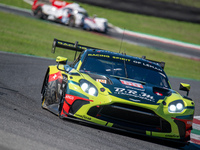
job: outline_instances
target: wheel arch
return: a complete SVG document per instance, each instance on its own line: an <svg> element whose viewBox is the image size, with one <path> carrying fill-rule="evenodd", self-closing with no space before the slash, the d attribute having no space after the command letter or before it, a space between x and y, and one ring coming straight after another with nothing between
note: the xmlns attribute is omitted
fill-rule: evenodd
<svg viewBox="0 0 200 150"><path fill-rule="evenodd" d="M43 93L44 89L45 82L48 76L49 75L59 71L56 66L49 66L47 69L43 82L41 91L41 95Z"/></svg>

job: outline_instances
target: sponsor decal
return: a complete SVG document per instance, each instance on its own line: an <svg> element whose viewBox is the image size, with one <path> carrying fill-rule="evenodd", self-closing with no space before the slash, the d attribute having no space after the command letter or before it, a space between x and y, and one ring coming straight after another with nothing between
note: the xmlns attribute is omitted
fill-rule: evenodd
<svg viewBox="0 0 200 150"><path fill-rule="evenodd" d="M75 114L75 116L83 119L90 120L91 120L91 118L87 116L78 114Z"/></svg>
<svg viewBox="0 0 200 150"><path fill-rule="evenodd" d="M102 83L107 84L107 80L100 79L96 79L96 81Z"/></svg>
<svg viewBox="0 0 200 150"><path fill-rule="evenodd" d="M130 62L132 60L130 59L122 57L114 56L113 56L101 54L88 54L88 56L102 57L110 58L124 61Z"/></svg>
<svg viewBox="0 0 200 150"><path fill-rule="evenodd" d="M76 98L74 96L68 95L66 93L65 98L65 99L74 100Z"/></svg>
<svg viewBox="0 0 200 150"><path fill-rule="evenodd" d="M131 60L126 58L120 57L112 56L113 59L116 59L126 61L130 62Z"/></svg>
<svg viewBox="0 0 200 150"><path fill-rule="evenodd" d="M180 137L177 135L165 135L165 137Z"/></svg>
<svg viewBox="0 0 200 150"><path fill-rule="evenodd" d="M81 97L76 96L67 94L65 94L65 99L68 103L68 104L72 105L74 101L78 99L79 100L81 100L93 102L93 100L86 99Z"/></svg>
<svg viewBox="0 0 200 150"><path fill-rule="evenodd" d="M149 63L146 63L134 60L133 63L135 64L142 65L146 67L154 69L159 71L163 71L161 69Z"/></svg>
<svg viewBox="0 0 200 150"><path fill-rule="evenodd" d="M73 47L75 47L75 45L73 44L68 43L59 41L57 43L61 45ZM87 47L81 46L78 45L78 48L85 50L87 49Z"/></svg>
<svg viewBox="0 0 200 150"><path fill-rule="evenodd" d="M90 56L103 57L110 58L110 56L109 55L99 54L88 54L88 56Z"/></svg>
<svg viewBox="0 0 200 150"><path fill-rule="evenodd" d="M140 100L129 98L130 101L137 102L142 102Z"/></svg>
<svg viewBox="0 0 200 150"><path fill-rule="evenodd" d="M122 84L135 87L139 88L143 88L142 84L137 83L123 80L120 80Z"/></svg>
<svg viewBox="0 0 200 150"><path fill-rule="evenodd" d="M154 96L148 94L144 92L140 92L139 94L139 92L135 90L122 88L116 87L114 87L115 91L115 94L125 95L135 97L133 98L137 98L149 101L155 102Z"/></svg>

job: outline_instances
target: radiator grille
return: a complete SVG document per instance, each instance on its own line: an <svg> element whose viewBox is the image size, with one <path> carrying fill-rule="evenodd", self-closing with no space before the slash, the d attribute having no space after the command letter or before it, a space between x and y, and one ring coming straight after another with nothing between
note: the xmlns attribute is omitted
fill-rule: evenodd
<svg viewBox="0 0 200 150"><path fill-rule="evenodd" d="M88 115L104 120L110 122L115 123L113 124L119 127L119 126L122 128L129 128L135 129L152 131L163 132L171 132L171 127L169 123L168 122L157 115L151 110L144 108L138 107L136 106L119 103L115 103L111 105L107 105L96 107L96 106L91 108L88 112Z"/></svg>

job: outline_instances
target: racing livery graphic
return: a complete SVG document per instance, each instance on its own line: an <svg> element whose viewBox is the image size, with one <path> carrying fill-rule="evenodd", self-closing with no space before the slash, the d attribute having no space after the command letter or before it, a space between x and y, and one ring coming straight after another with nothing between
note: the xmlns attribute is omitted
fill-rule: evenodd
<svg viewBox="0 0 200 150"><path fill-rule="evenodd" d="M97 16L95 15L92 17L87 17L83 18L83 23L82 27L84 30L95 31L101 32L103 33L107 33L108 29L108 20L104 18L95 17Z"/></svg>
<svg viewBox="0 0 200 150"><path fill-rule="evenodd" d="M185 143L190 140L190 135L192 128L193 119L195 104L188 96L189 95L190 85L185 83L180 83L180 90L186 91L186 95L182 96L177 92L172 90L167 76L164 71L165 63L146 59L146 57L139 58L88 46L79 45L78 42L72 43L55 39L54 38L52 51L54 54L57 47L75 51L74 61L70 64L66 63L68 59L60 56L56 58L57 65L49 66L45 76L41 92L42 96L41 103L43 108L47 109L62 118L76 119L82 121L134 133L137 133Z"/></svg>
<svg viewBox="0 0 200 150"><path fill-rule="evenodd" d="M32 7L32 13L36 18L41 19L49 20L64 24L72 27L76 26L77 27L81 27L85 30L92 31L96 31L104 33L107 33L108 29L108 23L107 19L103 18L100 18L95 15L93 17L89 17L87 11L77 3L70 3L65 1L57 0L34 0Z"/></svg>
<svg viewBox="0 0 200 150"><path fill-rule="evenodd" d="M41 19L49 20L54 21L67 25L72 26L70 27L76 26L78 27L82 25L82 22L84 18L88 16L87 11L78 4L76 3L69 3L64 1L56 0L34 0L34 2L32 6L33 15L38 18Z"/></svg>

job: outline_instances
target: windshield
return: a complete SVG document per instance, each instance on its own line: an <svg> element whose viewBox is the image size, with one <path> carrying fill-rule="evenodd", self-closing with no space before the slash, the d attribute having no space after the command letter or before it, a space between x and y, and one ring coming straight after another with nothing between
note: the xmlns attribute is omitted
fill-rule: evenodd
<svg viewBox="0 0 200 150"><path fill-rule="evenodd" d="M87 57L80 69L86 72L98 73L99 74L110 75L127 78L133 79L139 81L140 81L151 84L161 87L164 87L169 88L169 86L167 78L164 72L156 70L155 67L153 70L152 67L145 67L144 63L143 65L134 64L133 62L125 60L114 59L102 57Z"/></svg>

